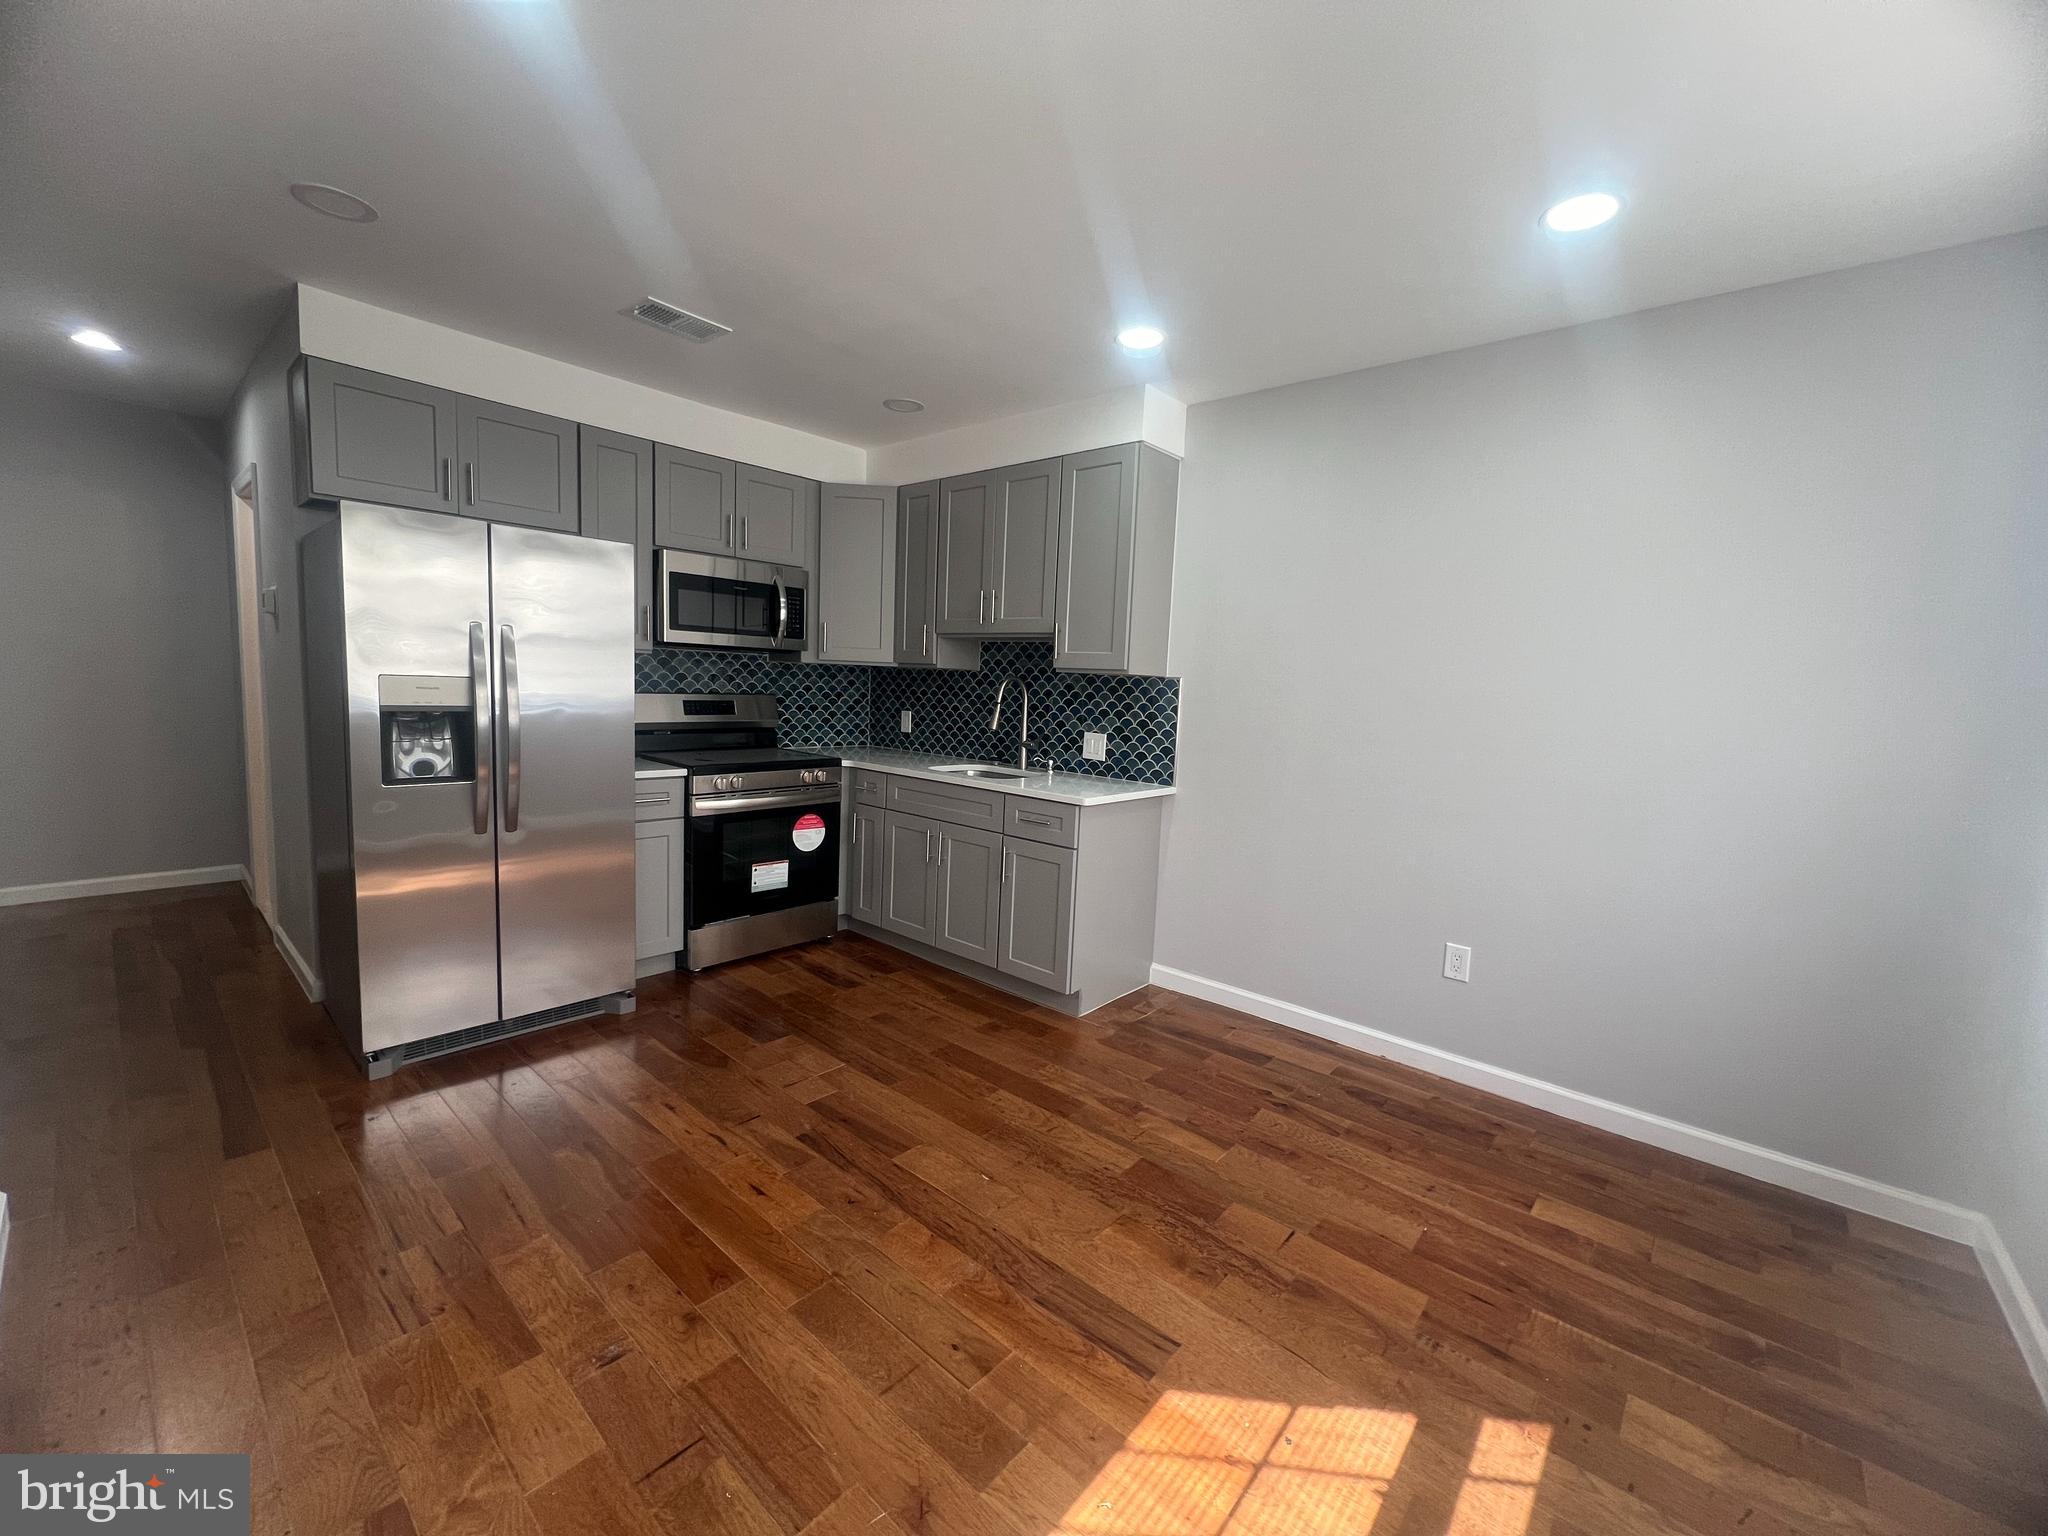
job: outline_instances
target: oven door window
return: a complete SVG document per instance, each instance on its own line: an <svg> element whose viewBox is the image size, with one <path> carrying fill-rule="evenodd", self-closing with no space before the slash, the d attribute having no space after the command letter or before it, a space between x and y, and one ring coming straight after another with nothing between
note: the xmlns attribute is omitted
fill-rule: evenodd
<svg viewBox="0 0 2048 1536"><path fill-rule="evenodd" d="M672 572L668 574L667 616L670 629L706 634L767 639L775 639L780 618L780 601L774 584L688 572Z"/></svg>
<svg viewBox="0 0 2048 1536"><path fill-rule="evenodd" d="M840 804L830 802L724 815L692 817L689 822L689 927L699 927L725 920L838 899Z"/></svg>

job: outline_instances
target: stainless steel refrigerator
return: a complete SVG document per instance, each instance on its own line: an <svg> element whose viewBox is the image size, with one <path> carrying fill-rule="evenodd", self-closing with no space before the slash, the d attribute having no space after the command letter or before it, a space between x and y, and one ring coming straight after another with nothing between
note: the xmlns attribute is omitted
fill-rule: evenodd
<svg viewBox="0 0 2048 1536"><path fill-rule="evenodd" d="M379 1077L410 1061L601 1011L630 1009L634 982L633 551L625 545L436 514L343 502L339 516L301 540L310 785L319 946L326 1006L368 1074Z"/></svg>

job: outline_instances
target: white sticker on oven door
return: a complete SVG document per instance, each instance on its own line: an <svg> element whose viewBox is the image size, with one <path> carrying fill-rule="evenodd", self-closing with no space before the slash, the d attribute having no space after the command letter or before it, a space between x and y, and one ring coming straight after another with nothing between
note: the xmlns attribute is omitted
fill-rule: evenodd
<svg viewBox="0 0 2048 1536"><path fill-rule="evenodd" d="M815 813L805 813L795 821L792 833L792 841L799 850L806 852L814 851L820 847L825 839L826 825L823 819Z"/></svg>
<svg viewBox="0 0 2048 1536"><path fill-rule="evenodd" d="M757 863L751 866L751 892L756 893L784 889L789 886L789 861L784 859Z"/></svg>

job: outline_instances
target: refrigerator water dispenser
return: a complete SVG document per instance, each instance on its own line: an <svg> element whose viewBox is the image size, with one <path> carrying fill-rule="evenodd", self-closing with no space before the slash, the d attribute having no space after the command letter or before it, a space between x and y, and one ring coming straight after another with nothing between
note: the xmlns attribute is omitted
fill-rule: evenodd
<svg viewBox="0 0 2048 1536"><path fill-rule="evenodd" d="M470 679L460 676L386 675L378 678L382 782L390 786L471 781L474 776L474 718Z"/></svg>

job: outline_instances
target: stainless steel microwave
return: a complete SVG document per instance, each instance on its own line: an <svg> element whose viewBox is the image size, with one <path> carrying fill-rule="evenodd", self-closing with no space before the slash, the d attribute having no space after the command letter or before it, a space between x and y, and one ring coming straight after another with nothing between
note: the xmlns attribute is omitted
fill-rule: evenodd
<svg viewBox="0 0 2048 1536"><path fill-rule="evenodd" d="M795 652L803 650L808 632L808 573L801 568L673 549L658 550L658 639L662 644Z"/></svg>

